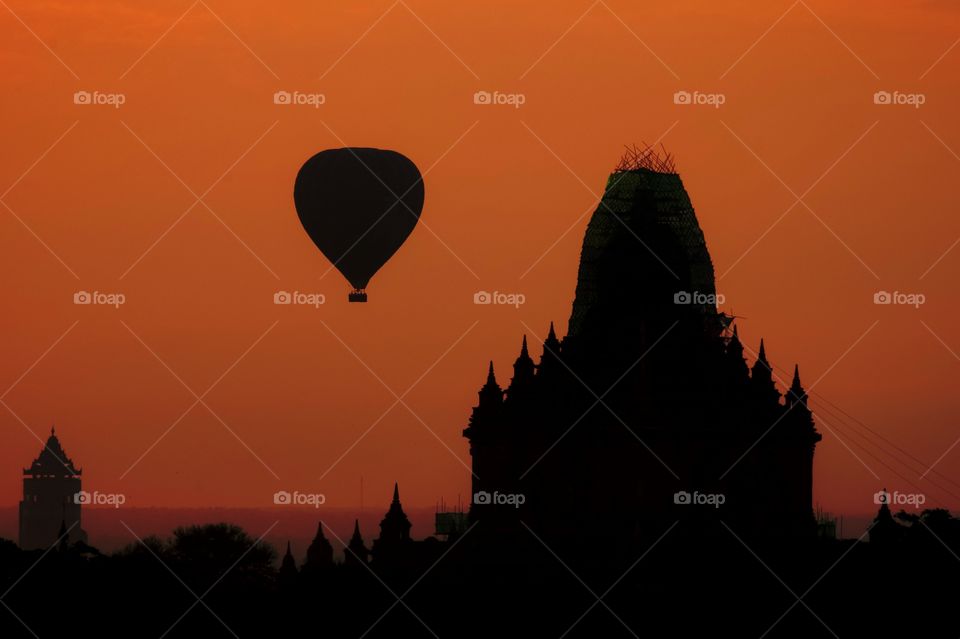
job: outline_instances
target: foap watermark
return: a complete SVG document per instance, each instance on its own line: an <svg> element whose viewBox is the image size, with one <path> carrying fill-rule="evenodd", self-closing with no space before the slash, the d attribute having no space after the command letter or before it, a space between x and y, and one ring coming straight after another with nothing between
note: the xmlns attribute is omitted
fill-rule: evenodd
<svg viewBox="0 0 960 639"><path fill-rule="evenodd" d="M278 105L309 106L317 109L326 102L326 98L325 94L319 93L306 93L298 91L288 92L290 91L278 90L273 95L273 104Z"/></svg>
<svg viewBox="0 0 960 639"><path fill-rule="evenodd" d="M126 102L126 96L122 93L106 93L98 91L89 92L91 91L80 90L73 94L73 104L78 105L111 106L118 109Z"/></svg>
<svg viewBox="0 0 960 639"><path fill-rule="evenodd" d="M325 303L325 295L320 293L307 293L296 291L291 293L286 291L279 291L274 294L273 299L275 305L303 305L312 306L316 308Z"/></svg>
<svg viewBox="0 0 960 639"><path fill-rule="evenodd" d="M918 109L926 102L926 95L922 93L906 93L898 91L889 92L881 90L873 93L873 101L875 105L911 106Z"/></svg>
<svg viewBox="0 0 960 639"><path fill-rule="evenodd" d="M126 299L124 293L108 293L97 291L90 292L86 291L76 291L73 296L73 302L77 305L102 305L113 306L117 308L125 303Z"/></svg>
<svg viewBox="0 0 960 639"><path fill-rule="evenodd" d="M325 503L326 499L324 494L316 493L304 493L297 491L290 492L281 490L274 493L272 502L276 505L288 505L301 506L306 505L318 508Z"/></svg>
<svg viewBox="0 0 960 639"><path fill-rule="evenodd" d="M519 93L502 93L498 91L490 92L481 90L473 93L473 102L477 105L503 105L512 106L519 109L526 101L525 94Z"/></svg>
<svg viewBox="0 0 960 639"><path fill-rule="evenodd" d="M524 494L516 493L502 493L495 491L492 493L485 491L479 491L473 495L473 503L477 505L509 505L518 508L527 500Z"/></svg>
<svg viewBox="0 0 960 639"><path fill-rule="evenodd" d="M725 303L725 295L717 293L705 293L697 291L679 291L674 294L674 304L681 305L721 305Z"/></svg>
<svg viewBox="0 0 960 639"><path fill-rule="evenodd" d="M902 506L906 505L918 509L926 503L926 496L921 493L902 493L898 491L888 492L884 489L874 494L873 499L875 504L880 505L885 504L889 506Z"/></svg>
<svg viewBox="0 0 960 639"><path fill-rule="evenodd" d="M82 505L107 506L112 506L119 509L126 501L126 495L119 493L102 493L98 491L89 492L87 491L79 491L73 495L73 500L75 504Z"/></svg>
<svg viewBox="0 0 960 639"><path fill-rule="evenodd" d="M511 305L516 308L525 303L525 295L521 293L505 293L497 291L490 292L486 291L479 291L473 294L473 302L477 305Z"/></svg>
<svg viewBox="0 0 960 639"><path fill-rule="evenodd" d="M726 103L726 96L722 93L706 93L698 91L689 92L689 91L680 90L673 94L673 101L675 105L711 106L717 108Z"/></svg>
<svg viewBox="0 0 960 639"><path fill-rule="evenodd" d="M925 294L920 293L908 293L897 291L890 292L886 291L879 291L874 294L873 299L875 305L900 305L911 306L917 308L926 302Z"/></svg>
<svg viewBox="0 0 960 639"><path fill-rule="evenodd" d="M673 497L674 503L678 505L708 505L717 508L724 504L726 499L724 494L720 493L702 493L698 491L689 492L685 491L677 491Z"/></svg>

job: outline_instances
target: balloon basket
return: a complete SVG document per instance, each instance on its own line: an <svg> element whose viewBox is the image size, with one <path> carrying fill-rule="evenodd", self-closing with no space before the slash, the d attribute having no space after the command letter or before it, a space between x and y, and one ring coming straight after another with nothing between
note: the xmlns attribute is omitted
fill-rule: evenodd
<svg viewBox="0 0 960 639"><path fill-rule="evenodd" d="M358 291L354 291L348 294L348 299L350 303L357 302L363 303L367 302L367 294L364 292Z"/></svg>

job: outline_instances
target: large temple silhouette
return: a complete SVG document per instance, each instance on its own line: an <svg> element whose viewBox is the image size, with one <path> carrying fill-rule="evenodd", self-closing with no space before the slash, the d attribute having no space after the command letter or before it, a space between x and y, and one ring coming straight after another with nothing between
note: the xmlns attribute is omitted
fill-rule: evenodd
<svg viewBox="0 0 960 639"><path fill-rule="evenodd" d="M19 506L19 546L25 550L49 548L62 537L69 543L86 542L86 535L81 526L81 502L76 497L81 491L81 469L76 468L64 450L52 426L49 438L41 451L29 468L23 469L23 498Z"/></svg>
<svg viewBox="0 0 960 639"><path fill-rule="evenodd" d="M471 520L506 537L526 526L572 551L605 547L609 553L636 547L639 540L660 535L673 521L693 522L682 529L708 535L723 522L754 538L778 539L812 537L816 527L812 502L812 465L815 446L819 439L796 368L790 388L778 391L762 339L756 360L749 369L734 318L717 311L713 264L691 202L670 160L648 151L630 153L609 177L604 194L585 232L573 305L566 335L559 339L551 322L538 363L532 358L525 335L508 384L500 387L492 363L464 434L469 440L474 472ZM723 495L723 505L688 503L699 495ZM522 504L497 503L497 495L522 495Z"/></svg>

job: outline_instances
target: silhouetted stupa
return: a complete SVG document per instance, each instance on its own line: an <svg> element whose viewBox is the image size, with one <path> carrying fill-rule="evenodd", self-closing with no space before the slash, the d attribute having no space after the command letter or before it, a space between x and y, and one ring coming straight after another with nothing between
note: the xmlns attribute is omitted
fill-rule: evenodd
<svg viewBox="0 0 960 639"><path fill-rule="evenodd" d="M551 323L539 364L533 364L525 336L510 384L501 392L491 365L464 436L469 439L474 471L472 519L506 536L519 529L522 522L570 552L592 553L599 547L629 555L642 538L655 538L676 521L691 523L683 529L705 535L718 530L720 520L754 538L809 537L816 531L812 505L812 460L817 434L797 372L784 404L774 382L764 345L751 373L743 357L743 347L731 317L717 311L713 265L690 199L670 159L649 150L632 150L610 176L602 199L586 230L567 336L558 341ZM722 495L723 505L684 503L684 496ZM496 501L495 495L523 494L522 506Z"/></svg>

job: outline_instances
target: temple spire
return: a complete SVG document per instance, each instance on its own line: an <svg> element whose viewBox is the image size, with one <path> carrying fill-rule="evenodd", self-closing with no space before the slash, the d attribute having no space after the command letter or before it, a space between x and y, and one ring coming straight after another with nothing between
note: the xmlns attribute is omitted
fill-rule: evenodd
<svg viewBox="0 0 960 639"><path fill-rule="evenodd" d="M792 407L796 404L801 403L803 411L809 414L807 407L808 396L802 385L800 380L799 367L795 364L794 372L791 386L786 394L786 399L787 405Z"/></svg>
<svg viewBox="0 0 960 639"><path fill-rule="evenodd" d="M766 355L765 344L762 338L761 339L757 360L751 370L751 385L756 395L761 401L773 404L779 404L780 394L777 390L773 378L773 372Z"/></svg>
<svg viewBox="0 0 960 639"><path fill-rule="evenodd" d="M523 394L528 387L532 384L535 373L536 366L529 355L526 336L524 334L520 353L513 366L515 372L507 391L508 398L515 397L518 393Z"/></svg>
<svg viewBox="0 0 960 639"><path fill-rule="evenodd" d="M543 344L543 353L537 368L537 372L538 376L550 378L556 372L560 351L561 344L556 335L553 322L551 320L547 337Z"/></svg>
<svg viewBox="0 0 960 639"><path fill-rule="evenodd" d="M344 557L344 563L348 565L353 566L367 563L370 552L365 545L359 526L359 520L355 518L355 525L353 534L348 544Z"/></svg>

